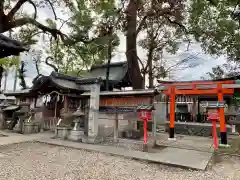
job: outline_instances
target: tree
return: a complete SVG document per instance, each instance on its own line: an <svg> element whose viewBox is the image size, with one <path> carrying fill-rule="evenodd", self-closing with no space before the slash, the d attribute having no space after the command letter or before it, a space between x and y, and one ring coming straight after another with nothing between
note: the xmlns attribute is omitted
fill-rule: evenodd
<svg viewBox="0 0 240 180"><path fill-rule="evenodd" d="M239 5L240 5L238 0L222 0L218 1L214 0L192 0L189 6L189 31L194 35L196 40L202 44L203 49L207 52L211 54L217 55L226 54L229 60L238 61L240 60L240 30L239 25L240 21Z"/></svg>
<svg viewBox="0 0 240 180"><path fill-rule="evenodd" d="M149 82L149 88L153 88L153 83L155 78L165 77L167 75L167 71L164 66L163 61L163 53L167 52L173 54L175 54L178 49L178 47L183 39L182 37L184 34L183 30L185 30L185 28L183 28L178 25L171 23L168 18L160 16L161 17L150 17L146 20L145 27L146 37L142 39L138 42L141 47L146 50L147 50L147 60L145 63L139 59L141 66L142 66L141 71L145 81L145 77L148 72ZM183 19L181 18L179 17L179 19Z"/></svg>
<svg viewBox="0 0 240 180"><path fill-rule="evenodd" d="M0 33L6 32L10 30L12 30L16 28L23 28L26 30L29 26L31 27L32 26L37 28L41 30L41 31L37 33L49 33L54 37L60 36L64 41L66 37L66 36L58 30L56 29L52 29L40 23L36 20L37 16L37 12L38 8L42 7L46 7L46 5L49 5L52 9L55 15L55 19L57 20L57 17L54 8L54 1L48 0L50 1L42 1L22 0L12 0L8 1L4 0L1 0L0 5ZM30 3L33 7L34 11L33 15L29 14L21 13L21 9L26 3ZM32 28L28 30L32 31ZM28 26L27 28L23 26ZM14 4L14 6L11 5Z"/></svg>
<svg viewBox="0 0 240 180"><path fill-rule="evenodd" d="M23 61L20 62L20 67L18 69L18 77L20 80L20 84L18 85L20 85L22 89L27 89L28 88L25 80L26 67L25 69L26 63Z"/></svg>
<svg viewBox="0 0 240 180"><path fill-rule="evenodd" d="M90 32L94 33L98 38L97 38L86 44L79 42L74 43L69 46L57 39L56 40L49 37L50 41L46 44L47 49L46 51L49 56L45 59L46 64L52 67L56 71L67 74L74 75L78 75L82 71L88 70L92 65L100 64L104 63L111 58L111 55L115 47L119 46L119 39L114 29L118 22L116 20L118 16L119 10L115 6L115 1L90 1L78 0L76 6L72 8L72 15L70 19L71 23L67 22L68 26L70 27L72 36L77 38L79 29L80 29L82 33L87 34ZM48 20L48 26L53 28L57 26L52 20ZM98 21L94 21L94 19L98 19ZM95 14L93 17L93 13ZM65 21L62 23L66 23Z"/></svg>
<svg viewBox="0 0 240 180"><path fill-rule="evenodd" d="M183 1L179 1L165 0L160 2L156 0L150 1L146 1L130 0L127 6L126 11L126 26L127 50L126 54L130 72L131 77L135 80L133 86L137 86L134 88L141 88L143 83L142 82L141 73L138 62L138 58L136 48L137 39L136 41L137 36L141 31L145 29L148 23L157 19L163 19L167 20L162 22L164 23L166 22L169 23L174 24L178 26L184 27L182 24L181 13L183 9ZM150 71L148 71L150 74L150 78L152 78L151 71L152 66L150 64ZM151 56L152 52L147 55ZM150 79L151 83L153 81Z"/></svg>
<svg viewBox="0 0 240 180"><path fill-rule="evenodd" d="M214 80L219 79L231 77L235 77L240 75L240 65L236 63L233 63L230 62L226 63L220 66L221 65L219 65L215 67L213 67L211 72L206 73L206 77L200 77L203 79L209 79L209 78Z"/></svg>
<svg viewBox="0 0 240 180"><path fill-rule="evenodd" d="M8 57L0 59L0 87L1 89L2 80L4 72L7 73L10 68L15 66L17 68L19 64L20 60L19 62L19 57L17 56L13 56L15 57Z"/></svg>

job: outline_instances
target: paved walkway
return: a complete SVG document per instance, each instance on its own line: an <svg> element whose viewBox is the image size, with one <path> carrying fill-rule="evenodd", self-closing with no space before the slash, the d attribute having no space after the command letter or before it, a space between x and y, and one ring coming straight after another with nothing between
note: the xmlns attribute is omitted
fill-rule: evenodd
<svg viewBox="0 0 240 180"><path fill-rule="evenodd" d="M157 145L164 146L172 147L177 148L193 150L208 152L213 152L213 148L212 143L213 142L212 138L208 137L192 136L180 135L176 134L176 141L169 141L168 139L169 135L166 133L157 133Z"/></svg>
<svg viewBox="0 0 240 180"><path fill-rule="evenodd" d="M15 133L13 133L5 131L0 131L0 134L5 135L5 137L0 137L0 146L8 145L18 143L33 141L35 140L45 138L43 139L53 136L53 134L48 133L44 133L32 134L26 135Z"/></svg>
<svg viewBox="0 0 240 180"><path fill-rule="evenodd" d="M176 148L168 147L164 149L159 153L152 153L136 151L132 151L121 148L97 145L79 143L77 142L72 142L64 140L54 139L39 139L38 142L45 143L53 145L57 145L67 147L78 149L82 149L90 151L94 151L104 153L121 156L128 158L132 158L140 160L158 163L169 165L200 170L205 170L208 164L208 163L212 156L212 153L196 151L194 150L189 150Z"/></svg>
<svg viewBox="0 0 240 180"><path fill-rule="evenodd" d="M131 151L124 148L115 147L99 145L86 144L77 142L73 142L64 140L56 139L52 139L54 133L41 133L35 134L25 135L14 133L4 131L0 131L0 134L7 136L5 137L0 137L0 145L6 145L31 141L35 141L48 144L66 147L78 149L82 149L90 151L94 151L104 153L120 156L128 158L132 158L144 161L159 163L169 165L200 170L205 170L212 156L212 153L208 152L199 151L179 148L169 147L165 148L160 151L156 153L152 153L137 151Z"/></svg>

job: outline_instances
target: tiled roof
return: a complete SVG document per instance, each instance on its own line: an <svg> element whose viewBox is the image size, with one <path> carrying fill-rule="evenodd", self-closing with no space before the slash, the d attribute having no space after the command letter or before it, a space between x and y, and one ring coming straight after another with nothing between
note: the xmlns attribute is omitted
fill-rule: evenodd
<svg viewBox="0 0 240 180"><path fill-rule="evenodd" d="M119 62L117 63L112 63L110 64L109 75L109 81L116 81L118 82L122 80L126 74L128 70L127 62ZM83 74L83 78L101 78L102 80L106 80L107 66L105 63L104 65L98 66L93 66L91 69L88 73Z"/></svg>
<svg viewBox="0 0 240 180"><path fill-rule="evenodd" d="M122 107L99 107L99 111L102 112L135 112L136 110L136 108L132 108Z"/></svg>
<svg viewBox="0 0 240 180"><path fill-rule="evenodd" d="M21 52L28 50L25 46L18 41L12 39L5 36L1 34L0 35L0 58L2 58L13 55L17 55Z"/></svg>
<svg viewBox="0 0 240 180"><path fill-rule="evenodd" d="M61 74L56 72L52 72L49 76L44 76L42 75L34 79L33 86L29 89L26 92L22 91L23 94L27 94L32 92L35 91L35 92L39 90L39 89L47 84L51 84L51 86L54 86L60 89L63 89L73 91L77 91L83 93L84 89L81 85L100 83L105 80L106 80L106 77L107 65L103 65L101 66L93 66L89 72L84 74L80 77ZM121 62L119 63L114 63L110 64L110 69L109 80L117 83L121 81L125 76L127 72L128 68L126 62ZM13 93L6 92L5 95L19 95L19 93L11 92Z"/></svg>
<svg viewBox="0 0 240 180"><path fill-rule="evenodd" d="M153 105L138 105L136 109L138 110L136 111L143 110L154 110L154 109Z"/></svg>

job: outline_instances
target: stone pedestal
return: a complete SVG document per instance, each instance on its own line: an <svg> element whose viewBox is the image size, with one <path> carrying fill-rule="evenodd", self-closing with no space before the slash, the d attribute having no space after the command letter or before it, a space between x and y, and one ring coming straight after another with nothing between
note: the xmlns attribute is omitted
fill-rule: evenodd
<svg viewBox="0 0 240 180"><path fill-rule="evenodd" d="M4 124L5 118L3 112L0 112L0 129L4 129Z"/></svg>
<svg viewBox="0 0 240 180"><path fill-rule="evenodd" d="M36 133L40 132L40 123L35 123L34 125L33 132Z"/></svg>
<svg viewBox="0 0 240 180"><path fill-rule="evenodd" d="M82 141L82 137L84 136L84 131L82 130L70 130L69 132L68 139L74 141Z"/></svg>
<svg viewBox="0 0 240 180"><path fill-rule="evenodd" d="M57 126L55 132L55 137L58 138L67 139L69 134L69 130L71 130L67 127L65 127Z"/></svg>
<svg viewBox="0 0 240 180"><path fill-rule="evenodd" d="M32 122L25 122L24 125L23 130L23 134L30 134L34 132L34 128L35 124Z"/></svg>

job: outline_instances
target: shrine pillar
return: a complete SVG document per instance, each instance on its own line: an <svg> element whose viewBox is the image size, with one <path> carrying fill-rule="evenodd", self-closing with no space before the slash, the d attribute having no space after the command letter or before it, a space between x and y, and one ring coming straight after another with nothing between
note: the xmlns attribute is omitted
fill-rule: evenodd
<svg viewBox="0 0 240 180"><path fill-rule="evenodd" d="M100 83L96 83L89 86L90 92L90 105L88 117L88 127L87 138L86 135L83 139L83 142L88 143L97 143L101 141L102 139L102 138L98 136L98 122L99 110L100 92Z"/></svg>
<svg viewBox="0 0 240 180"><path fill-rule="evenodd" d="M175 121L175 108L176 104L175 87L173 86L171 87L170 88L170 121L169 136L169 140L175 140L175 135L174 137L175 133L174 131Z"/></svg>
<svg viewBox="0 0 240 180"><path fill-rule="evenodd" d="M225 120L224 107L220 107L222 108L219 108L220 127L220 131L221 145L227 145L227 139L226 124ZM218 90L218 101L219 101L223 102L224 100L222 90L222 85L220 84L219 83L217 88Z"/></svg>

